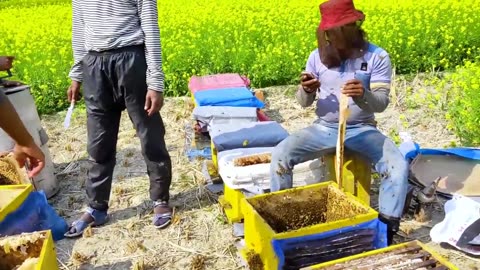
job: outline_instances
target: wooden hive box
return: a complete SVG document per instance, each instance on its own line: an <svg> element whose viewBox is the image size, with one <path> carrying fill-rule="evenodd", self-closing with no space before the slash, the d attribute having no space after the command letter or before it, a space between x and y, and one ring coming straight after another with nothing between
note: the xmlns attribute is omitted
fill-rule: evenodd
<svg viewBox="0 0 480 270"><path fill-rule="evenodd" d="M329 270L369 269L426 269L449 270L460 270L443 257L428 249L425 245L420 242L415 240L410 242L400 244L356 255L304 268L301 270L312 270L316 269Z"/></svg>
<svg viewBox="0 0 480 270"><path fill-rule="evenodd" d="M344 189L358 198L364 205L369 206L370 204L371 169L370 164L358 154L347 151L345 154L344 173ZM241 222L244 217L241 206L241 201L245 196L242 191L229 188L227 185L224 185L224 195L219 198L219 202L223 209L229 222L232 223ZM326 164L327 172L326 179L333 179L335 176L335 168L334 166L335 158L334 154L327 154L324 158ZM212 161L215 167L218 168L218 162L217 153L213 143L212 144Z"/></svg>
<svg viewBox="0 0 480 270"><path fill-rule="evenodd" d="M28 233L0 238L0 269L10 269L33 270L57 270L58 268L56 252L52 236L50 231L42 231L40 232ZM20 266L20 268L15 268Z"/></svg>
<svg viewBox="0 0 480 270"><path fill-rule="evenodd" d="M364 204L357 198L349 193L341 192L336 183L330 182L322 183L275 192L242 199L242 209L244 217L245 241L245 246L240 252L242 257L247 263L250 270L265 269L297 269L371 250L386 247L386 226L378 221L378 214L375 210Z"/></svg>
<svg viewBox="0 0 480 270"><path fill-rule="evenodd" d="M4 220L7 215L13 212L22 205L22 204L28 196L33 190L33 187L30 183L25 185L0 185L0 222Z"/></svg>

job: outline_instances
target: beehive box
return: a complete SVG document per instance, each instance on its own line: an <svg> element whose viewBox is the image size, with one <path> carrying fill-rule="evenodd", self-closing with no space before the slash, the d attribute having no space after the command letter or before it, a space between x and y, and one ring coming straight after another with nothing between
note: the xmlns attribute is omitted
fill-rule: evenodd
<svg viewBox="0 0 480 270"><path fill-rule="evenodd" d="M224 212L227 219L230 224L240 222L243 220L243 215L241 209L241 200L246 197L241 190L237 190L229 188L228 186L224 184L224 194L219 197L219 203L223 209Z"/></svg>
<svg viewBox="0 0 480 270"><path fill-rule="evenodd" d="M0 222L4 220L7 215L15 211L25 200L28 196L33 190L33 186L30 184L25 185L0 185Z"/></svg>
<svg viewBox="0 0 480 270"><path fill-rule="evenodd" d="M412 241L364 253L333 261L328 262L305 268L301 270L312 270L316 269L329 270L371 269L382 270L425 269L450 270L460 270L444 258L430 250L419 241Z"/></svg>
<svg viewBox="0 0 480 270"><path fill-rule="evenodd" d="M377 229L385 225L378 221L378 213L350 194L342 192L334 182L326 182L242 199L242 209L244 217L245 239L245 246L240 252L251 270L266 269L296 269L367 251L386 246L386 231Z"/></svg>
<svg viewBox="0 0 480 270"><path fill-rule="evenodd" d="M51 233L50 231L41 231L43 232L27 233L19 235L0 238L0 269L6 269L10 270L14 269L19 270L57 270L58 268L55 249Z"/></svg>
<svg viewBox="0 0 480 270"><path fill-rule="evenodd" d="M28 183L28 179L24 170L20 169L17 162L11 154L9 155L0 155L0 185L13 185L26 184Z"/></svg>
<svg viewBox="0 0 480 270"><path fill-rule="evenodd" d="M371 174L371 170L368 163L356 153L350 152L345 152L344 177L344 189L359 199L364 205L369 206L370 204L370 197L369 193L370 189ZM230 188L226 185L224 185L224 195L219 198L219 203L223 208L229 222L232 223L243 221L243 215L241 205L241 200L246 197L241 191ZM322 159L326 166L325 176L320 180L329 179L335 176L335 169L334 164L335 160L335 156L331 154L325 155ZM218 167L218 157L214 146L212 142L212 155L213 159L212 162L217 169ZM296 177L294 170L294 178Z"/></svg>

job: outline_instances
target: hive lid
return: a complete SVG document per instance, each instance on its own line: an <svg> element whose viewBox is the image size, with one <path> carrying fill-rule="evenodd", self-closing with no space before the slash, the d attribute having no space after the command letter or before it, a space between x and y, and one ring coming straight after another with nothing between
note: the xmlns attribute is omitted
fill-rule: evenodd
<svg viewBox="0 0 480 270"><path fill-rule="evenodd" d="M423 186L428 186L438 177L444 177L438 184L437 191L443 195L450 197L454 194L457 194L469 197L480 197L480 181L477 180L480 178L480 161L476 160L468 159L457 156L449 155L421 155L421 154L416 157L411 166L411 170L414 180Z"/></svg>

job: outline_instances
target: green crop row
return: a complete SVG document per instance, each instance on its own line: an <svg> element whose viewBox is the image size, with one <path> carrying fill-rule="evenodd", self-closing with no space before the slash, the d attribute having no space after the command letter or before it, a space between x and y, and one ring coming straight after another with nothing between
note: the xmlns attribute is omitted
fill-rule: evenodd
<svg viewBox="0 0 480 270"><path fill-rule="evenodd" d="M304 68L309 53L316 48L315 30L319 22L318 2L305 0L292 1L278 0L263 1L243 0L177 0L173 1L159 0L159 13L166 80L166 94L172 96L184 95L187 91L187 84L190 76L210 73L237 72L249 76L255 88L283 84L297 83L298 75ZM370 40L388 51L398 73L411 73L436 69L450 69L466 60L473 60L480 55L480 7L475 0L456 1L452 0L399 0L390 2L378 0L358 0L355 5L365 12L367 17L364 26ZM0 54L16 55L17 61L13 71L17 78L31 85L40 113L49 113L66 108L65 92L69 82L67 75L72 63L71 38L71 1L51 0L2 0L0 6Z"/></svg>
<svg viewBox="0 0 480 270"><path fill-rule="evenodd" d="M448 126L458 137L461 141L463 145L472 146L480 146L480 62L473 63L467 62L464 66L460 68L455 72L449 75L437 84L437 90L446 93L445 103L446 115L449 124Z"/></svg>

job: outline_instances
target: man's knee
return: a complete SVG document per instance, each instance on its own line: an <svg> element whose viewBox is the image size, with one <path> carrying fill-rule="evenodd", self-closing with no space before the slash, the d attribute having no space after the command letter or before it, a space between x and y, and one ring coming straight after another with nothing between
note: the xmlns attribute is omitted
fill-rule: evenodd
<svg viewBox="0 0 480 270"><path fill-rule="evenodd" d="M392 176L392 178L400 184L405 185L408 183L409 166L407 161L402 156L397 159L392 166L391 172Z"/></svg>
<svg viewBox="0 0 480 270"><path fill-rule="evenodd" d="M286 138L273 148L272 153L272 162L279 162L281 163L286 162L288 163L292 152L293 152L297 144L295 138L290 135L290 136Z"/></svg>

